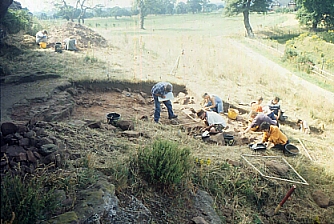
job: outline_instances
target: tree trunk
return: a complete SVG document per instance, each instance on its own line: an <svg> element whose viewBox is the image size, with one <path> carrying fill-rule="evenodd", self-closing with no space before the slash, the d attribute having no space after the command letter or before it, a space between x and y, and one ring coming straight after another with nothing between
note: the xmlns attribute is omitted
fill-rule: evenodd
<svg viewBox="0 0 334 224"><path fill-rule="evenodd" d="M245 28L247 32L247 36L253 38L254 36L254 32L253 34L252 28L250 24L249 17L249 10L245 10L244 12L243 10L244 22Z"/></svg>
<svg viewBox="0 0 334 224"><path fill-rule="evenodd" d="M0 3L0 18L3 18L7 11L9 6L13 3L13 0L1 0Z"/></svg>
<svg viewBox="0 0 334 224"><path fill-rule="evenodd" d="M314 32L317 28L318 23L314 21L312 23L312 29Z"/></svg>
<svg viewBox="0 0 334 224"><path fill-rule="evenodd" d="M144 11L142 7L140 7L140 28L143 29L144 29L144 18L145 18L144 14L143 10Z"/></svg>

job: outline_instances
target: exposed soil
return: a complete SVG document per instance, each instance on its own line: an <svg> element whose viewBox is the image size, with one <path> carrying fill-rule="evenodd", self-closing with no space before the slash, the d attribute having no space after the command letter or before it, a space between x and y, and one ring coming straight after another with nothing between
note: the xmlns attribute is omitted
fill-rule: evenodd
<svg viewBox="0 0 334 224"><path fill-rule="evenodd" d="M77 47L80 49L84 48L99 47L103 47L107 46L107 42L105 38L91 29L83 25L71 22L67 22L69 23L66 23L61 26L57 26L49 30L50 35L47 40L51 43L56 43L58 42L63 43L63 41L67 38L71 38L76 40L77 42ZM50 45L51 46L54 44Z"/></svg>
<svg viewBox="0 0 334 224"><path fill-rule="evenodd" d="M75 101L75 106L72 113L67 116L64 121L69 123L75 121L101 121L106 124L107 122L106 115L111 112L120 113L123 120L142 120L153 123L154 104L150 95L150 89L154 83L138 86L131 84L125 86L111 85L107 82L100 86L88 85L84 88L79 87L77 93L72 95ZM39 108L48 101L53 94L54 89L62 85L69 87L71 84L66 81L60 83L58 79L49 79L25 83L9 84L1 83L1 122L11 120L28 120L32 118L27 115L26 111L33 112L35 106ZM198 129L203 125L201 121L193 115L192 109L196 110L200 108L199 102L196 98L186 91L187 86L175 86L174 94L177 97L173 103L174 112L180 116L176 119L168 120L166 108L162 107L161 120L162 125L168 127L171 125L175 127L181 127L185 130L187 134L195 136L199 133ZM250 150L241 148L240 146L247 148L248 143L258 140L260 137L259 133L252 133L243 138L238 134L248 125L245 119L247 119L246 113L249 108L236 105L230 105L233 107L237 107L242 113L238 120L232 120L223 115L228 122L228 129L224 131L235 136L237 140L235 147L231 147L229 159L239 158L241 153ZM66 33L69 27L64 27L58 34L51 37L56 42L64 37L75 36L84 45L78 46L83 48L88 47L89 43L102 46L105 40L97 35L91 33L91 29L81 29L79 25L67 24L75 30L71 33ZM173 219L169 217L163 217L165 208L160 208L171 206L166 195L155 195L155 199L142 197L143 201L150 207L152 211L157 210L156 219L164 223ZM191 207L187 207L187 211L182 210L182 204L178 204L179 208L168 214L177 216L177 212L183 212L184 222L191 219L193 215L199 214L198 208ZM233 222L233 211L226 208L225 214L227 221ZM127 192L119 192L119 196L125 207L127 202ZM250 50L249 53L261 58L262 63L273 63ZM289 72L276 64L274 69L280 69L283 76ZM215 157L227 159L225 154L228 149ZM333 94L325 91L321 91L329 100ZM20 110L13 110L13 105L20 103ZM293 82L306 82L292 76ZM287 124L294 128L294 122L287 121ZM101 156L98 160L109 154L102 152ZM321 130L314 128L313 131L321 133ZM212 154L217 152L206 152L206 155ZM288 215L282 215L284 221ZM87 32L82 34L80 30ZM103 91L97 91L97 89L103 89ZM53 34L58 32L54 29ZM34 40L30 39L29 44ZM312 88L319 88L312 85ZM201 138L198 139L202 142ZM241 47L245 47L238 44Z"/></svg>

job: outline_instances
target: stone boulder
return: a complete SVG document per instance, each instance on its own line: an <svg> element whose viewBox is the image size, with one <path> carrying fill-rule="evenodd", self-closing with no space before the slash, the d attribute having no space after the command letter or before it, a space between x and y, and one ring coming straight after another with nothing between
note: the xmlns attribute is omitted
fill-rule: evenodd
<svg viewBox="0 0 334 224"><path fill-rule="evenodd" d="M10 122L5 122L1 124L1 131L3 136L9 135L10 134L14 134L18 129L18 128L14 123Z"/></svg>
<svg viewBox="0 0 334 224"><path fill-rule="evenodd" d="M121 121L117 121L115 125L117 127L118 127L124 131L129 130L134 130L134 123L133 121L123 120L119 120Z"/></svg>
<svg viewBox="0 0 334 224"><path fill-rule="evenodd" d="M330 201L330 197L325 194L325 193L320 190L317 190L312 193L312 197L315 202L319 207L323 208L327 208L329 205Z"/></svg>

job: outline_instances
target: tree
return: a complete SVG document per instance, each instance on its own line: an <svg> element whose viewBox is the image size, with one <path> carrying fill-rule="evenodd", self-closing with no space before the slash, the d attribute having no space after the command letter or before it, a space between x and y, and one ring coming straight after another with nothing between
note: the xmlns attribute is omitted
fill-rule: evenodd
<svg viewBox="0 0 334 224"><path fill-rule="evenodd" d="M202 9L202 5L201 5L203 2L203 0L187 0L187 5L189 8L189 12L190 10L193 14L196 13L200 12Z"/></svg>
<svg viewBox="0 0 334 224"><path fill-rule="evenodd" d="M214 11L218 9L218 6L215 4L207 4L205 10L206 12L210 12Z"/></svg>
<svg viewBox="0 0 334 224"><path fill-rule="evenodd" d="M332 0L296 0L297 4L302 7L300 7L297 13L297 17L301 24L307 25L311 25L312 29L316 29L320 23L324 24L326 27L331 28L329 27L334 27L334 1Z"/></svg>
<svg viewBox="0 0 334 224"><path fill-rule="evenodd" d="M127 16L131 16L131 13L127 10L123 8L121 8L117 6L115 7L113 7L110 11L110 15L114 17L117 21L118 17Z"/></svg>
<svg viewBox="0 0 334 224"><path fill-rule="evenodd" d="M226 0L225 14L229 16L234 15L241 13L243 13L244 23L244 24L247 34L248 37L254 37L254 35L250 22L249 18L250 12L267 12L269 9L269 5L271 4L272 0Z"/></svg>
<svg viewBox="0 0 334 224"><path fill-rule="evenodd" d="M140 27L141 29L145 29L144 26L144 22L145 18L148 14L153 12L155 8L156 4L157 6L158 0L137 0L135 1L134 2L134 8L139 10L140 22Z"/></svg>
<svg viewBox="0 0 334 224"><path fill-rule="evenodd" d="M173 14L174 6L176 2L176 0L159 0L159 2L160 6L158 7L162 10L160 10L161 14Z"/></svg>
<svg viewBox="0 0 334 224"><path fill-rule="evenodd" d="M74 6L69 4L67 0L58 0L58 1L54 3L54 5L58 11L57 15L72 21L73 23L75 18L77 19L79 24L80 24L80 22L84 23L84 20L87 9L95 9L103 7L101 4L93 5L93 1L87 0L76 0L75 4Z"/></svg>
<svg viewBox="0 0 334 224"><path fill-rule="evenodd" d="M187 8L185 3L183 2L179 2L176 7L176 13L179 14L183 14L187 13Z"/></svg>

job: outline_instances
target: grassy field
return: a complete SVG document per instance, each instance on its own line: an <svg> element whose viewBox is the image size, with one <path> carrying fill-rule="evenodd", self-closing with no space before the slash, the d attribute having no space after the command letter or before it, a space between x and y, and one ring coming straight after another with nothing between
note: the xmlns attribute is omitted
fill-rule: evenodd
<svg viewBox="0 0 334 224"><path fill-rule="evenodd" d="M280 97L282 106L291 121L301 118L307 120L310 125L319 131L308 135L301 134L293 127L281 124L281 129L288 135L292 143L297 144L301 138L314 160L312 162L302 150L302 156L286 158L308 182L309 186L299 185L289 211L284 210L291 223L329 223L333 214L333 207L322 209L315 204L311 195L313 191L319 189L331 196L334 196L333 187L334 170L333 165L334 100L332 92L321 89L300 79L304 73L296 72L284 62L279 62L281 56L246 40L241 16L226 19L221 14L202 14L198 15L150 16L145 20L145 30L140 30L137 18L103 19L86 19L86 24L108 40L109 46L101 49L93 46L77 54L62 54L58 71L63 77L74 80L105 81L112 79L138 82L145 81L167 81L186 85L190 95L199 101L204 91L220 95L224 100L234 104L251 101L262 95L266 103L276 95ZM261 177L249 167L233 167L226 163L226 159L240 160L240 155L247 152L249 148L225 147L204 144L183 133L178 140L179 129L176 127L158 126L150 122L136 121L137 128L153 133L155 139L162 138L171 139L180 145L190 147L196 160L196 168L193 172L194 177L193 184L209 192L214 197L217 211L223 218L225 209L233 212L232 223L261 223L263 211L262 205L266 203L274 209L289 188L289 183L268 180ZM297 33L302 32L291 15L283 14L261 15L253 14L250 18L255 34L264 30L284 27ZM118 159L123 167L127 158L132 156L132 150L149 145L153 139L145 139L139 147L132 142L120 142L119 138L114 144L124 145L121 157L111 158L105 164L116 170L114 161ZM85 134L77 136L78 142L72 142L75 148L85 148L87 144L95 144L95 141L86 142ZM97 163L96 153L89 156L92 164ZM52 56L45 64L55 64L56 56ZM103 133L96 131L95 135L102 139L108 139ZM125 191L128 184L125 180L118 187ZM284 222L277 216L271 223ZM48 26L61 25L61 21L52 22ZM310 81L316 83L318 78L310 77ZM127 177L128 173L115 173ZM334 46L328 44L330 52ZM123 151L130 152L128 156ZM269 155L275 155L270 150ZM128 186L133 189L137 186ZM76 144L81 142L83 146Z"/></svg>

